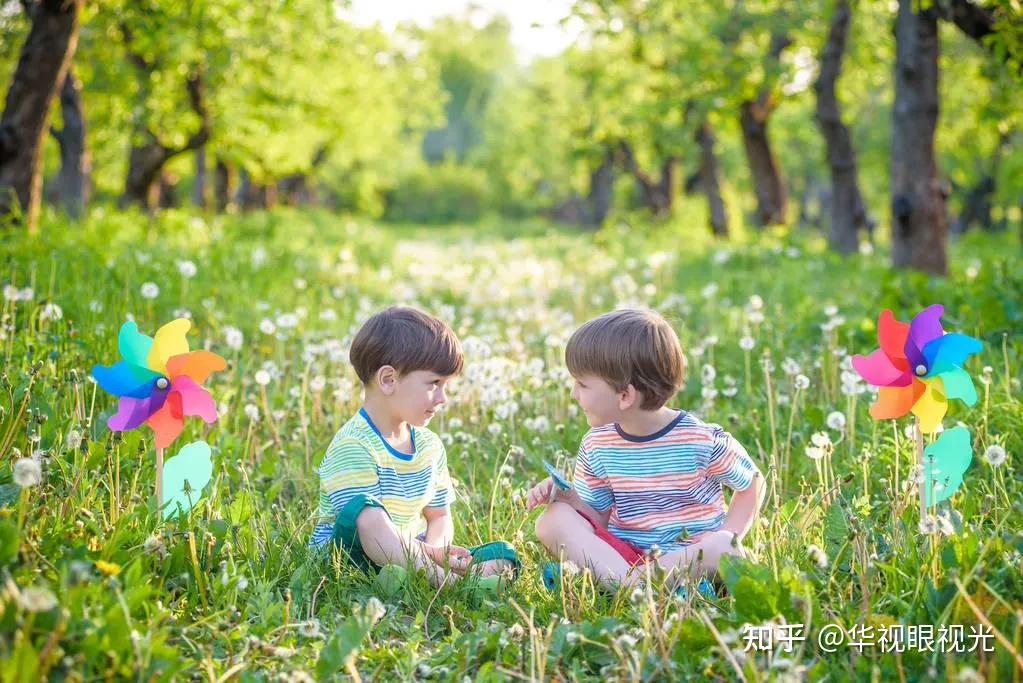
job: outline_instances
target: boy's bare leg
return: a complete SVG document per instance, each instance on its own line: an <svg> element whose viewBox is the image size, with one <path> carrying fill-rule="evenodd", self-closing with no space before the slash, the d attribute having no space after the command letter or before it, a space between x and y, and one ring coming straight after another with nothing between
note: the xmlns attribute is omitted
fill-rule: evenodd
<svg viewBox="0 0 1023 683"><path fill-rule="evenodd" d="M569 560L581 567L589 567L598 581L606 587L613 590L621 586L632 586L641 582L641 574L628 564L615 549L596 536L590 523L569 504L557 501L550 504L536 522L536 533L543 544L553 555Z"/></svg>
<svg viewBox="0 0 1023 683"><path fill-rule="evenodd" d="M725 555L732 555L743 556L744 552L741 545L733 546L734 533L726 531L716 531L707 533L698 541L678 551L661 556L658 560L660 566L680 580L686 575L699 576L716 573L721 558Z"/></svg>
<svg viewBox="0 0 1023 683"><path fill-rule="evenodd" d="M377 508L367 507L359 514L356 523L360 543L364 552L376 565L381 567L388 564L394 564L402 566L411 566L425 571L432 585L439 586L450 577L450 572L445 570L422 552L422 544L415 540L403 537L384 510Z"/></svg>

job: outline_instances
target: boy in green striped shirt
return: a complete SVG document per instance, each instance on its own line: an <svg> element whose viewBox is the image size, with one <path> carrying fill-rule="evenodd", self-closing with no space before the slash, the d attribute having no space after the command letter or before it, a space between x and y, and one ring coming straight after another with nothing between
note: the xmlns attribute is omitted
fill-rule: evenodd
<svg viewBox="0 0 1023 683"><path fill-rule="evenodd" d="M386 568L387 577L404 577L403 566L424 570L435 585L468 573L477 574L485 587L495 591L500 574L518 569L519 562L512 546L500 541L468 549L453 544L454 526L449 507L454 498L445 449L440 439L425 426L446 399L445 390L448 381L462 370L463 352L454 331L436 318L410 307L391 307L371 317L354 337L349 357L365 389L365 404L335 435L320 465L319 521L311 537L310 546L331 545L344 551L356 564L365 568Z"/></svg>

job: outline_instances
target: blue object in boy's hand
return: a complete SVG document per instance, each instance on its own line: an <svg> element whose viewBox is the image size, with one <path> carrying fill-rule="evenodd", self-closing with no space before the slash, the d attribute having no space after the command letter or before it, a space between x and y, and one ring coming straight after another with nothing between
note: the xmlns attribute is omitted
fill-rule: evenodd
<svg viewBox="0 0 1023 683"><path fill-rule="evenodd" d="M557 469L551 464L544 459L543 464L544 468L551 477L556 487L563 491L567 491L571 490L572 486L567 480L564 474Z"/></svg>

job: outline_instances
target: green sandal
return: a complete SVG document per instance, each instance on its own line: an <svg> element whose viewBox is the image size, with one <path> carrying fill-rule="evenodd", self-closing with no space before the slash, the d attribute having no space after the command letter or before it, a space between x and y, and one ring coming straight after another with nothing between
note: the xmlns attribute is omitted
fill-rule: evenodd
<svg viewBox="0 0 1023 683"><path fill-rule="evenodd" d="M511 562L513 566L512 582L517 578L521 568L521 563L514 548L509 543L502 541L495 541L478 546L469 549L472 556L469 566L482 562L503 560ZM502 589L508 583L502 576L494 575L493 576L473 578L476 590L491 599L496 600L500 597Z"/></svg>

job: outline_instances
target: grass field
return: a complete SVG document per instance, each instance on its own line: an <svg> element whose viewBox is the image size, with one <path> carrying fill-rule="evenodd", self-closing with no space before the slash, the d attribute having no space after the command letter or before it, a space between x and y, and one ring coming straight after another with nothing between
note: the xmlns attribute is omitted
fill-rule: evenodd
<svg viewBox="0 0 1023 683"><path fill-rule="evenodd" d="M763 236L756 245L713 246L664 229L620 226L595 235L528 226L500 225L477 228L388 228L327 214L281 212L209 219L169 211L154 223L140 215L97 210L84 226L47 219L41 237L3 237L0 406L0 672L5 680L304 680L328 678L474 680L776 680L1020 680L1023 645L1023 493L1020 385L1023 355L1023 261L1016 236L975 235L953 246L952 276L945 281L890 271L885 248L844 260L828 252L818 235ZM569 466L586 424L571 402L562 350L573 328L592 315L623 305L653 306L673 321L690 359L689 385L672 403L725 426L744 443L769 480L763 514L746 541L754 560L727 565L719 601L679 600L655 580L648 590L614 595L595 590L587 574L569 575L562 593L546 593L537 575L544 559L523 494L541 475L543 458ZM463 340L468 362L447 408L430 426L444 438L456 484L456 541L464 545L505 537L521 549L526 565L519 581L496 603L457 583L435 593L421 577L396 596L379 601L372 581L343 562L306 551L316 500L316 466L333 433L359 406L360 392L346 355L353 332L369 314L391 303L415 304L449 321ZM974 460L960 492L940 506L932 534L921 528L908 419L875 423L866 413L873 394L849 372L849 355L874 350L877 313L889 306L904 321L931 302L946 305L945 328L977 336L985 347L967 366L981 394L975 407L952 406L944 424L966 423L974 438ZM116 403L88 377L92 365L117 361L116 331L130 315L147 334L177 316L192 318L191 346L220 352L230 367L207 382L222 411L206 438L214 452L214 480L189 518L164 524L155 510L152 434L146 427L117 436L105 427ZM993 651L925 651L885 652L882 644L824 652L816 635L827 624L880 630L892 624L985 626ZM745 652L742 625L803 624L805 637L791 651ZM203 434L194 418L169 454ZM13 466L22 457L38 461L42 480L33 486L32 465Z"/></svg>

